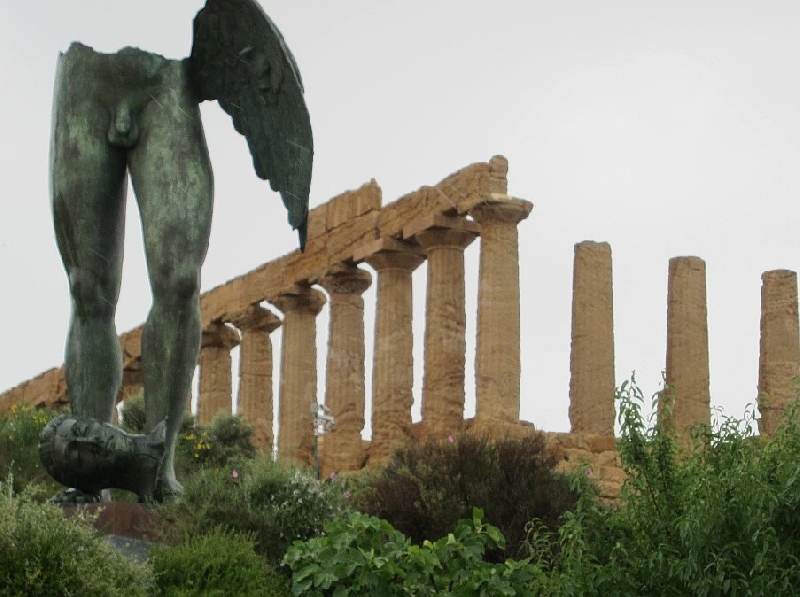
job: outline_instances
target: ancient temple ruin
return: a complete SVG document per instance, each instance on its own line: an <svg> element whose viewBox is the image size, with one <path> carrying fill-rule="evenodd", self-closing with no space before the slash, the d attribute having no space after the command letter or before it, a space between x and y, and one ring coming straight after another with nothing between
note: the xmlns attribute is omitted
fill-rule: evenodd
<svg viewBox="0 0 800 597"><path fill-rule="evenodd" d="M518 224L530 215L532 203L507 195L507 160L499 155L487 162L474 164L383 206L380 188L374 181L333 198L310 212L306 251L295 251L202 294L201 303L204 330L199 364L198 421L206 424L217 412L231 412L233 403L254 429L256 443L262 451L276 450L280 460L310 465L314 450L314 421L311 405L318 403L317 317L327 302L330 326L325 357L325 404L335 421L334 429L324 437L319 455L323 472L356 470L388 459L394 449L412 439L443 438L463 430L498 437L535 432L532 424L520 420L520 306ZM581 242L575 245L573 288L571 379L569 388L571 433L549 433L564 453L564 468L589 462L605 497L616 497L624 477L615 451L613 293L611 248L607 243ZM666 389L661 403L676 433L683 434L695 423L708 423L710 415L705 263L697 257L675 257L669 264ZM759 380L760 432L769 435L794 394L792 383L800 370L796 273L776 270L763 275ZM427 269L423 377L420 422L412 421L413 390L412 273L424 263ZM0 395L0 412L22 402L52 409L69 401L63 372L57 367ZM141 391L141 327L119 336L125 360L120 401ZM480 243L477 313L466 313L464 250L472 243ZM467 318L475 318L475 417L465 418ZM374 331L365 329L363 293L373 284L376 290ZM238 395L234 397L231 350L239 346ZM365 335L374 334L372 363L365 362ZM363 440L368 402L371 406L371 440ZM272 333L281 328L281 354L274 354ZM277 374L279 392L273 396L273 376ZM371 380L371 396L366 396L368 374Z"/></svg>

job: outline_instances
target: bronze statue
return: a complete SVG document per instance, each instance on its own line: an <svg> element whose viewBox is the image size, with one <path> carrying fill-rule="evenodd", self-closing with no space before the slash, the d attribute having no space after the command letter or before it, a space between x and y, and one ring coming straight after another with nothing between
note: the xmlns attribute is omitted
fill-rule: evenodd
<svg viewBox="0 0 800 597"><path fill-rule="evenodd" d="M72 308L64 362L71 409L76 418L110 423L122 375L122 360L114 320L121 279L127 177L129 172L140 213L153 302L142 336L142 363L148 431L165 421L165 445L152 487L156 500L182 490L174 471L174 450L199 351L201 332L199 305L200 271L207 250L212 212L212 173L200 118L199 102L215 98L232 118L235 129L246 136L257 176L270 181L272 189L281 193L292 226L298 230L301 250L305 242L313 148L310 124L298 68L280 33L255 0L209 0L195 18L191 56L174 61L136 48L125 48L114 54L101 54L77 42L59 57L55 88L51 158L52 206L57 242L69 280ZM77 489L96 493L92 484Z"/></svg>

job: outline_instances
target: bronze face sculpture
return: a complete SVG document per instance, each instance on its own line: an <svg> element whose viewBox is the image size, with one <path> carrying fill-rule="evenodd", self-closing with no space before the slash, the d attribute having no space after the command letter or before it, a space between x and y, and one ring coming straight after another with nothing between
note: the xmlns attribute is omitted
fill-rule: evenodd
<svg viewBox="0 0 800 597"><path fill-rule="evenodd" d="M312 134L298 69L280 33L255 0L209 0L194 20L194 42L188 59L172 60L134 48L125 48L114 54L101 54L77 42L60 56L56 78L51 153L51 195L56 238L69 281L72 309L64 362L72 414L77 418L109 423L122 376L122 359L114 320L121 279L126 187L129 174L139 208L153 302L142 336L142 363L148 432L165 422L163 454L154 473L151 496L158 500L181 489L174 471L174 449L199 350L201 336L199 302L201 267L207 250L212 212L212 173L200 118L199 102L215 98L232 118L235 129L246 137L257 176L270 181L272 189L279 192L304 248L313 152ZM87 484L79 490L97 492L97 484Z"/></svg>

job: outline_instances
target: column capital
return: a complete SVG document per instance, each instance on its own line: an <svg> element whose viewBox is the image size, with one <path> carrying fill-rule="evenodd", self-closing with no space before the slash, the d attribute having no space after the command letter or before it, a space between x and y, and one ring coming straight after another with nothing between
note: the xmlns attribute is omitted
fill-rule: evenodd
<svg viewBox="0 0 800 597"><path fill-rule="evenodd" d="M408 241L391 238L381 238L362 246L358 251L354 252L354 261L364 261L378 272L388 269L395 269L413 272L424 262L426 255L424 248L414 241Z"/></svg>
<svg viewBox="0 0 800 597"><path fill-rule="evenodd" d="M212 323L202 331L202 335L201 348L222 348L230 350L239 345L240 341L240 336L237 330L223 323Z"/></svg>
<svg viewBox="0 0 800 597"><path fill-rule="evenodd" d="M368 271L358 268L354 263L342 263L328 272L320 281L320 285L331 295L337 294L350 295L360 295L368 289L372 282L372 276Z"/></svg>
<svg viewBox="0 0 800 597"><path fill-rule="evenodd" d="M428 252L432 249L448 247L447 248L465 249L477 237L481 227L475 222L462 217L456 217L436 215L431 215L414 221L405 227L403 233L406 238L414 238Z"/></svg>
<svg viewBox="0 0 800 597"><path fill-rule="evenodd" d="M294 287L280 294L270 301L273 304L284 313L291 311L307 311L311 312L315 315L319 313L326 302L326 298L324 293L309 286L299 285L295 285Z"/></svg>
<svg viewBox="0 0 800 597"><path fill-rule="evenodd" d="M489 222L496 222L515 225L520 223L523 219L527 218L533 208L533 204L528 201L511 197L496 198L490 196L489 198L478 203L471 207L469 212L476 222L483 224Z"/></svg>
<svg viewBox="0 0 800 597"><path fill-rule="evenodd" d="M228 318L229 322L241 330L246 332L255 331L262 331L270 333L281 326L281 319L269 310L254 304L245 309L234 314Z"/></svg>

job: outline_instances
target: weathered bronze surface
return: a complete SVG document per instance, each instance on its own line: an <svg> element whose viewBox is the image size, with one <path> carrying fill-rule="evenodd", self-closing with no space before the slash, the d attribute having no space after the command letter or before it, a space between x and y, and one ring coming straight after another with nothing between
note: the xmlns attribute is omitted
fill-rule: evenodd
<svg viewBox="0 0 800 597"><path fill-rule="evenodd" d="M115 313L121 280L127 176L131 179L140 214L153 301L142 336L142 362L148 431L165 422L165 445L152 485L152 496L157 499L182 490L174 472L174 450L198 355L201 337L199 303L201 267L208 247L213 201L212 172L200 118L199 101L215 98L232 117L235 128L246 137L258 177L269 179L273 190L280 192L288 211L290 224L299 232L301 249L305 242L313 148L310 124L298 70L283 38L255 0L209 0L194 20L194 40L190 57L175 61L135 48L125 48L114 54L101 54L77 42L59 57L55 88L51 158L51 196L56 238L69 281L72 311L66 347L65 367L70 404L79 426L110 422L122 374L122 358L115 327ZM90 492L104 488L88 480L89 473L73 477L65 471L63 479L80 479L79 489Z"/></svg>

